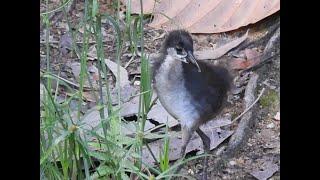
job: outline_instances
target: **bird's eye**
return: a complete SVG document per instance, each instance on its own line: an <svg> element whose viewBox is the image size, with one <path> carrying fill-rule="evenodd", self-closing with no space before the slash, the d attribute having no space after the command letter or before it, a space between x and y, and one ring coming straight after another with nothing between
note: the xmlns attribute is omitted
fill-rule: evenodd
<svg viewBox="0 0 320 180"><path fill-rule="evenodd" d="M177 54L182 54L182 47L178 46L175 47L177 48L175 48L177 52Z"/></svg>

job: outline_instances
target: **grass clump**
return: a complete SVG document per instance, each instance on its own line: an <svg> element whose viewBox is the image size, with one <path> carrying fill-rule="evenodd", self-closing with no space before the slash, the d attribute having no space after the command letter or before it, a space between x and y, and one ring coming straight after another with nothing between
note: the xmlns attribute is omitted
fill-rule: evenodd
<svg viewBox="0 0 320 180"><path fill-rule="evenodd" d="M144 50L144 31L143 27L144 17L142 0L140 1L141 7L141 15L133 17L130 13L131 2L127 0L127 11L124 30L120 28L119 11L120 1L114 1L112 5L117 14L110 14L99 11L100 7L99 0L84 0L84 13L79 23L73 26L67 10L73 1L61 1L57 9L48 9L49 0L45 0L47 11L41 13L41 21L44 25L46 34L45 50L46 68L40 70L40 77L42 86L41 90L40 143L40 175L41 179L129 179L132 175L137 176L141 179L168 179L179 175L174 173L174 169L181 164L201 156L194 157L187 160L180 161L173 165L169 164L169 137L167 128L164 136L164 143L159 162L159 167L152 167L142 161L143 149L147 146L145 135L152 136L151 132L144 132L148 112L152 107L151 71L149 59ZM125 123L120 114L121 105L121 89L118 82L117 87L117 105L112 104L111 92L108 78L109 70L105 63L105 51L101 29L102 25L101 20L105 18L112 27L115 39L115 59L118 71L117 77L121 79L119 69L121 65L120 59L122 55L124 42L130 42L130 51L136 54L140 51L141 69L141 78L139 99L139 111L137 120L134 124L136 128L135 137L129 137L122 134L121 128ZM72 52L77 58L81 64L78 85L76 86L69 81L60 77L60 70L58 74L52 72L52 58L50 41L51 21L49 17L56 12L62 12L67 22L72 39ZM100 121L97 127L87 128L85 123L86 113L82 111L86 81L88 81L91 89L94 89L88 74L88 57L89 47L91 41L95 41L98 76L98 90L91 92L97 103L92 110L98 112ZM68 90L66 98L62 100L58 98L60 86ZM83 34L78 34L80 28L84 29ZM83 40L79 46L78 36ZM72 102L77 102L77 107L72 106ZM107 93L102 93L104 88Z"/></svg>
<svg viewBox="0 0 320 180"><path fill-rule="evenodd" d="M259 101L260 105L264 108L266 108L270 107L274 105L279 101L279 97L277 92L274 90L268 90L266 94L261 97Z"/></svg>

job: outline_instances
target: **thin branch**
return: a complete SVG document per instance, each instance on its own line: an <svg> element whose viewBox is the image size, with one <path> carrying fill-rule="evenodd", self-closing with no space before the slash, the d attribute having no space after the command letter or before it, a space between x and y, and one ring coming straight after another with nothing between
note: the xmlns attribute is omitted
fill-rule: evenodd
<svg viewBox="0 0 320 180"><path fill-rule="evenodd" d="M251 109L258 101L263 94L265 90L265 88L263 88L260 93L259 95L253 103L247 108L238 116L233 120L232 121L231 123L233 123L237 121L239 119Z"/></svg>
<svg viewBox="0 0 320 180"><path fill-rule="evenodd" d="M74 87L79 88L80 88L80 85L76 83L74 83L57 75L52 73L47 73L67 83L74 86ZM90 88L85 86L83 88L86 90L90 90ZM46 73L44 70L40 69L40 70L42 73Z"/></svg>
<svg viewBox="0 0 320 180"><path fill-rule="evenodd" d="M151 102L150 107L150 109L155 105L157 100L158 100L158 96Z"/></svg>
<svg viewBox="0 0 320 180"><path fill-rule="evenodd" d="M275 53L277 54L274 54L262 60L257 64L247 69L240 71L240 75L246 72L247 72L251 71L256 70L261 67L265 64L271 62L273 59L275 57L281 54L279 53ZM261 56L263 56L262 54Z"/></svg>
<svg viewBox="0 0 320 180"><path fill-rule="evenodd" d="M56 40L51 40L50 42L49 40L49 44L58 44L61 42ZM90 41L87 43L91 44L95 44L97 42L95 41ZM103 43L108 42L112 42L112 40L104 40L102 41ZM79 42L74 42L77 44L82 44L85 42L77 41ZM46 41L40 41L40 44L46 44Z"/></svg>
<svg viewBox="0 0 320 180"><path fill-rule="evenodd" d="M150 153L152 157L155 161L155 162L159 163L161 162L158 162L158 161L155 156L150 147L147 142L146 145L146 146Z"/></svg>
<svg viewBox="0 0 320 180"><path fill-rule="evenodd" d="M134 59L135 57L135 55L132 55L131 59L128 61L124 67L126 69L131 63Z"/></svg>
<svg viewBox="0 0 320 180"><path fill-rule="evenodd" d="M151 131L161 128L167 125L165 124L161 124L157 126L150 129L144 132L146 133L144 134L151 133Z"/></svg>
<svg viewBox="0 0 320 180"><path fill-rule="evenodd" d="M164 38L166 34L167 33L162 33L161 35L157 37L152 39L152 41L153 41Z"/></svg>

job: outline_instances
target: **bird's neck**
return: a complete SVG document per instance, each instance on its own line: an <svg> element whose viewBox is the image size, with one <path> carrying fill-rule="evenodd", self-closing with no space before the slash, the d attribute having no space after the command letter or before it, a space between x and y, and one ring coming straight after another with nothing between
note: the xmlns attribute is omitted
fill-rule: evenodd
<svg viewBox="0 0 320 180"><path fill-rule="evenodd" d="M165 74L170 73L176 74L176 76L181 74L182 76L183 72L198 71L198 69L192 64L183 62L175 57L168 54L164 54L160 59L159 64L157 68L157 74Z"/></svg>
<svg viewBox="0 0 320 180"><path fill-rule="evenodd" d="M165 83L168 80L173 81L181 79L183 74L183 70L182 66L183 62L174 58L173 56L168 55L164 55L163 59L162 57L161 59L158 66L159 66L156 71L155 76L157 76L158 81L159 83L159 79L161 79L161 83Z"/></svg>
<svg viewBox="0 0 320 180"><path fill-rule="evenodd" d="M183 62L177 59L174 59L176 58L171 55L167 54L164 56L163 63L163 64L172 65L182 64Z"/></svg>

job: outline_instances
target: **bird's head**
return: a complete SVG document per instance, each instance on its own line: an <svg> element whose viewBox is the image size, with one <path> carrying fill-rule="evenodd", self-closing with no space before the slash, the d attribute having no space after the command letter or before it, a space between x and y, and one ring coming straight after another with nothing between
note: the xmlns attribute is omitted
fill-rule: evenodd
<svg viewBox="0 0 320 180"><path fill-rule="evenodd" d="M199 72L201 72L200 68L193 54L193 41L191 36L187 31L181 30L173 30L175 31L171 31L165 40L162 50L164 54L169 55L175 60L179 60L185 63L191 63L197 67Z"/></svg>

